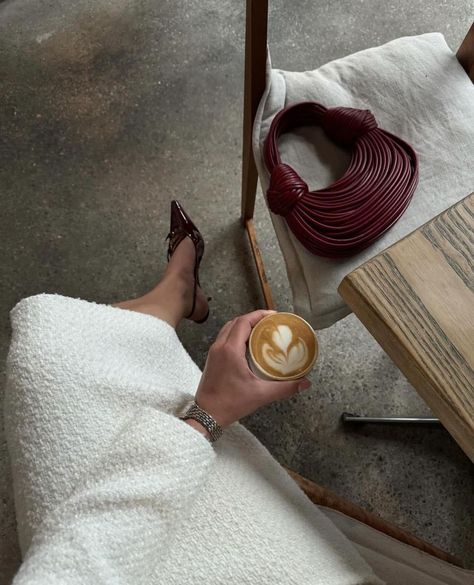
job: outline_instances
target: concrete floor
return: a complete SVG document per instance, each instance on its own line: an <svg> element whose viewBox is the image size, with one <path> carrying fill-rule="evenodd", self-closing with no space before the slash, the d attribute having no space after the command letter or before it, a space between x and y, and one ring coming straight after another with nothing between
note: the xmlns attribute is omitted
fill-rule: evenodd
<svg viewBox="0 0 474 585"><path fill-rule="evenodd" d="M179 197L205 235L208 246L201 273L206 292L213 297L211 319L204 325L184 324L179 333L197 364L203 365L208 346L225 320L263 305L248 245L239 223L244 12L244 2L203 0L198 3L163 0L107 0L43 3L28 0L0 1L0 78L2 82L0 117L1 247L1 352L5 357L9 340L8 310L22 297L47 290L107 303L142 293L155 282L164 266L169 200ZM320 334L322 354L312 378L313 390L290 401L269 406L244 421L278 459L321 484L446 549L474 564L474 476L471 464L445 431L388 429L342 430L337 419L344 409L368 413L427 414L428 409L353 316ZM470 26L473 0L380 3L375 0L324 2L274 0L271 4L270 41L274 65L290 69L313 68L337 57L405 35L440 30L455 49ZM0 440L0 583L7 583L19 561L6 448ZM291 307L283 265L261 197L255 219L279 309Z"/></svg>

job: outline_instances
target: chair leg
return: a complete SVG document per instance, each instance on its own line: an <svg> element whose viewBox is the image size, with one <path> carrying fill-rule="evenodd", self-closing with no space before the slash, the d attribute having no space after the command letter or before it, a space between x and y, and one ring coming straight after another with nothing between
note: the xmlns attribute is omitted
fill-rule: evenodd
<svg viewBox="0 0 474 585"><path fill-rule="evenodd" d="M302 476L289 468L285 467L286 470L313 503L317 505L327 507L336 510L361 522L404 543L419 549L433 556L457 566L462 567L464 563L449 553L445 552L431 544L424 541L399 527L384 520L375 514L369 512L349 501L342 498Z"/></svg>
<svg viewBox="0 0 474 585"><path fill-rule="evenodd" d="M271 289L267 279L263 261L256 237L256 233L253 219L248 219L244 222L249 239L259 278L265 302L266 308L270 310L275 310L275 305Z"/></svg>
<svg viewBox="0 0 474 585"><path fill-rule="evenodd" d="M341 416L341 421L346 424L355 424L359 425L364 424L371 424L408 425L423 426L440 427L444 428L441 422L437 418L431 417L368 417L344 412Z"/></svg>
<svg viewBox="0 0 474 585"><path fill-rule="evenodd" d="M260 100L265 90L266 74L267 23L268 11L268 0L247 0L246 5L245 65L244 94L242 185L241 213L243 223L253 217L257 184L257 171L252 151L252 133L254 121Z"/></svg>
<svg viewBox="0 0 474 585"><path fill-rule="evenodd" d="M246 0L245 66L242 165L241 218L248 235L264 298L266 307L271 310L275 307L270 287L266 275L262 257L256 237L255 227L252 219L254 214L258 175L252 150L252 135L254 122L259 103L265 89L266 75L268 0Z"/></svg>
<svg viewBox="0 0 474 585"><path fill-rule="evenodd" d="M257 171L252 151L252 137L251 130L247 133L244 132L243 144L242 177L242 220L244 223L248 220L253 218L254 213L258 178Z"/></svg>

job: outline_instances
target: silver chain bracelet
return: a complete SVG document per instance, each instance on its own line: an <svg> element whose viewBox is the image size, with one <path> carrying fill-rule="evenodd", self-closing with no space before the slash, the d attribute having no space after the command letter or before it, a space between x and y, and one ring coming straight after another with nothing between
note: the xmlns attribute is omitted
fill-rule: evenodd
<svg viewBox="0 0 474 585"><path fill-rule="evenodd" d="M215 420L212 416L197 405L196 402L192 402L188 408L180 418L183 420L192 419L200 423L210 434L210 441L214 442L222 436L223 432L222 428Z"/></svg>

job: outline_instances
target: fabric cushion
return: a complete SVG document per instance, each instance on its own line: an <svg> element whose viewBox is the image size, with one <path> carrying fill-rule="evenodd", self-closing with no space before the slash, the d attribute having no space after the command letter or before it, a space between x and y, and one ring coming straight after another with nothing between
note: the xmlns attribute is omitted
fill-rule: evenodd
<svg viewBox="0 0 474 585"><path fill-rule="evenodd" d="M465 196L473 190L472 163L474 152L474 87L440 33L431 33L419 36L401 38L329 63L314 71L290 72L271 68L270 58L267 67L267 85L254 123L253 150L264 194L268 188L269 176L262 159L262 146L274 115L283 107L300 101L313 100L328 106L345 106L372 110L380 126L411 143L419 156L420 180L409 208L396 225L366 250L347 259L335 260L314 256L303 247L288 228L283 217L270 213L284 258L293 294L294 310L309 321L318 329L327 327L350 312L336 290L346 274ZM281 137L279 144L282 160L292 165L313 190L326 186L342 175L350 158L350 153L335 146L318 127L298 129Z"/></svg>

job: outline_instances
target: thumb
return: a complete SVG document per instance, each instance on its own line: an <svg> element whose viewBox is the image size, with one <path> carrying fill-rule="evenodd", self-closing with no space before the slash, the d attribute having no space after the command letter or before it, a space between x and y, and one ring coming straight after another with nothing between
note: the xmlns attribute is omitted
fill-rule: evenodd
<svg viewBox="0 0 474 585"><path fill-rule="evenodd" d="M274 391L276 400L282 399L289 398L294 395L301 391L308 389L311 385L310 379L305 378L300 379L286 382L286 381L275 382Z"/></svg>

